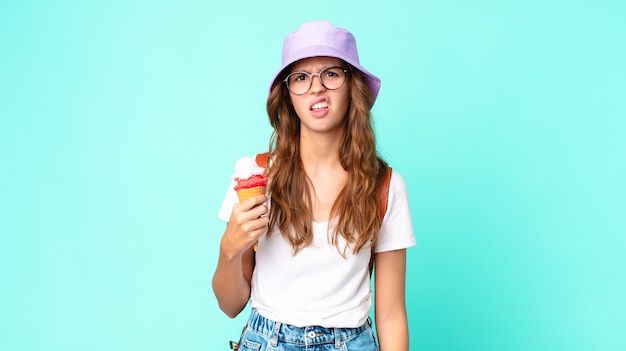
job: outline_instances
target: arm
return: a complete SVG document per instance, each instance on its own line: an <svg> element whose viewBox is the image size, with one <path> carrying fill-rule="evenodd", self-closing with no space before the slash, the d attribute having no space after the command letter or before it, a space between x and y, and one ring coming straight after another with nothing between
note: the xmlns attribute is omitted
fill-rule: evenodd
<svg viewBox="0 0 626 351"><path fill-rule="evenodd" d="M251 198L242 203L235 205L220 244L220 252L217 267L213 277L212 285L221 310L232 318L236 317L244 308L250 296L251 290L250 284L254 267L254 254L253 245L261 235L265 234L269 220L267 216L260 217L267 212L267 207L263 203L267 199L265 195L260 195Z"/></svg>
<svg viewBox="0 0 626 351"><path fill-rule="evenodd" d="M375 265L375 311L376 327L381 351L408 351L409 340L408 331L408 325L405 301L406 257L406 249L400 249L376 254Z"/></svg>

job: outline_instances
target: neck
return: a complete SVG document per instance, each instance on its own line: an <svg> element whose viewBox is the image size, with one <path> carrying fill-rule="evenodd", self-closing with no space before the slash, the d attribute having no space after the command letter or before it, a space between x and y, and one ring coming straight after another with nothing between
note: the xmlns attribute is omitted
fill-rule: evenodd
<svg viewBox="0 0 626 351"><path fill-rule="evenodd" d="M305 167L306 168L324 165L329 166L339 164L339 152L341 137L338 133L328 134L315 134L307 133L300 136L300 156Z"/></svg>

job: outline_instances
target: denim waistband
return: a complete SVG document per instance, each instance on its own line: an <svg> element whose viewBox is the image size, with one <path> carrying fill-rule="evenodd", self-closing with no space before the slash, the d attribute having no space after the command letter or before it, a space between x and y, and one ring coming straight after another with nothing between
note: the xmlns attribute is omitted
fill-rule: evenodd
<svg viewBox="0 0 626 351"><path fill-rule="evenodd" d="M277 345L279 341L289 343L305 345L325 344L334 343L338 349L343 341L349 339L355 335L359 334L372 325L370 319L362 326L355 328L329 328L317 326L298 327L270 320L260 315L257 310L253 308L248 322L247 327L252 329L270 339L273 346Z"/></svg>

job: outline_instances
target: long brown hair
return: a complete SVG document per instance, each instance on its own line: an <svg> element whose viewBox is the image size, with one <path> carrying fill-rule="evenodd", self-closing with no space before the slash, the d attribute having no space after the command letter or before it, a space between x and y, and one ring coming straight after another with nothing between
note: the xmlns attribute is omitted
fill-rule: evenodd
<svg viewBox="0 0 626 351"><path fill-rule="evenodd" d="M382 219L378 214L378 191L388 165L377 156L375 141L370 111L375 99L365 81L365 75L350 65L349 83L350 101L346 121L346 128L340 144L339 157L342 166L348 173L348 182L336 199L330 214L329 229L333 223L334 230L330 241L344 254L347 247L341 249L337 240L340 234L356 253L372 238L372 246L377 240ZM270 143L270 159L268 173L271 201L268 235L277 227L293 248L295 253L311 244L313 239L311 189L300 158L300 121L291 102L288 90L282 81L291 70L288 66L275 81L280 82L273 87L267 102L267 110L271 125L274 129Z"/></svg>

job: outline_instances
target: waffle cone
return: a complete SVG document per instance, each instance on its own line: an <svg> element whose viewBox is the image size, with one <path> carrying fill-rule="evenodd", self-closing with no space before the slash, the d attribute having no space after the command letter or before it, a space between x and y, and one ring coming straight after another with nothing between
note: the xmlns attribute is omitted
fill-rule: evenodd
<svg viewBox="0 0 626 351"><path fill-rule="evenodd" d="M241 203L254 196L265 194L265 186L258 186L256 187L238 190L237 192L238 197Z"/></svg>

